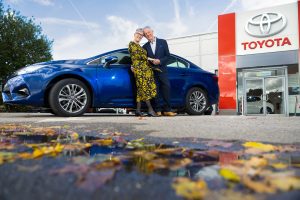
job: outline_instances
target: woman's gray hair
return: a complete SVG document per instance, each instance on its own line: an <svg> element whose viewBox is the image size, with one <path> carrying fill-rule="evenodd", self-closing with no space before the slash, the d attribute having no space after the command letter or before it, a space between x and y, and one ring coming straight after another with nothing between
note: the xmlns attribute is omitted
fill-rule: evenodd
<svg viewBox="0 0 300 200"><path fill-rule="evenodd" d="M138 33L143 35L143 28L140 28L136 29L135 33Z"/></svg>

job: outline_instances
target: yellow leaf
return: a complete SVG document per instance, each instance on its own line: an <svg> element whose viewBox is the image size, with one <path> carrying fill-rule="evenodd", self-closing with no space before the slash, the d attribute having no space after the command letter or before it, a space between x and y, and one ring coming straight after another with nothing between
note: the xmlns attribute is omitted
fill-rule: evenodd
<svg viewBox="0 0 300 200"><path fill-rule="evenodd" d="M134 154L132 155L143 158L144 159L149 161L152 160L157 157L157 155L151 152L143 151L136 151L132 153Z"/></svg>
<svg viewBox="0 0 300 200"><path fill-rule="evenodd" d="M24 159L32 159L33 158L33 154L24 152L25 153L19 153L18 156L19 158Z"/></svg>
<svg viewBox="0 0 300 200"><path fill-rule="evenodd" d="M54 149L54 151L58 153L62 152L62 151L64 148L64 146L59 143L57 143Z"/></svg>
<svg viewBox="0 0 300 200"><path fill-rule="evenodd" d="M227 180L234 182L238 182L240 181L240 177L234 172L228 169L223 168L223 170L222 168L219 172L222 177Z"/></svg>
<svg viewBox="0 0 300 200"><path fill-rule="evenodd" d="M158 149L154 150L154 152L160 154L169 155L178 151L182 151L182 148L166 148L164 149Z"/></svg>
<svg viewBox="0 0 300 200"><path fill-rule="evenodd" d="M37 158L43 156L44 154L42 150L37 148L37 149L34 150L33 154L33 158Z"/></svg>
<svg viewBox="0 0 300 200"><path fill-rule="evenodd" d="M31 128L31 130L34 134L38 134L50 136L54 136L56 133L57 132L53 129L51 128L41 127L43 128Z"/></svg>
<svg viewBox="0 0 300 200"><path fill-rule="evenodd" d="M269 144L265 144L257 142L247 142L242 145L245 147L250 148L254 148L262 150L264 152L269 152L277 150L278 149L274 146Z"/></svg>
<svg viewBox="0 0 300 200"><path fill-rule="evenodd" d="M168 168L169 164L168 160L164 158L157 158L159 159L155 159L151 161L147 164L147 169L151 170L158 169L164 169Z"/></svg>
<svg viewBox="0 0 300 200"><path fill-rule="evenodd" d="M276 188L282 191L299 190L300 188L300 179L295 177L283 177L273 179L275 178L270 179L270 184Z"/></svg>
<svg viewBox="0 0 300 200"><path fill-rule="evenodd" d="M264 167L268 165L268 162L265 158L251 157L251 159L247 161L246 162L245 164L252 167Z"/></svg>
<svg viewBox="0 0 300 200"><path fill-rule="evenodd" d="M74 132L70 135L73 140L77 140L79 138L79 134L75 132Z"/></svg>
<svg viewBox="0 0 300 200"><path fill-rule="evenodd" d="M273 154L269 153L271 154L265 154L261 156L264 158L270 160L274 160L278 159L276 155L277 154Z"/></svg>
<svg viewBox="0 0 300 200"><path fill-rule="evenodd" d="M185 198L190 200L195 199L203 199L206 195L208 191L206 183L202 180L195 181L189 180L191 179L180 177L182 178L176 178L172 186L175 190L177 195Z"/></svg>
<svg viewBox="0 0 300 200"><path fill-rule="evenodd" d="M176 162L170 166L170 169L173 170L177 170L181 168L185 167L193 162L192 160L188 158L183 158L185 159L176 160Z"/></svg>
<svg viewBox="0 0 300 200"><path fill-rule="evenodd" d="M276 190L272 185L268 184L265 180L253 181L248 177L246 176L245 175L242 179L242 183L250 189L258 193L275 193L276 191Z"/></svg>
<svg viewBox="0 0 300 200"><path fill-rule="evenodd" d="M0 152L0 164L3 164L5 162L11 162L15 160L16 158L15 154L16 155L17 154L10 152Z"/></svg>
<svg viewBox="0 0 300 200"><path fill-rule="evenodd" d="M289 166L287 164L281 163L275 163L271 165L273 168L278 169L285 169Z"/></svg>
<svg viewBox="0 0 300 200"><path fill-rule="evenodd" d="M113 140L110 138L108 139L104 139L94 140L93 143L97 143L104 146L111 146L113 144Z"/></svg>

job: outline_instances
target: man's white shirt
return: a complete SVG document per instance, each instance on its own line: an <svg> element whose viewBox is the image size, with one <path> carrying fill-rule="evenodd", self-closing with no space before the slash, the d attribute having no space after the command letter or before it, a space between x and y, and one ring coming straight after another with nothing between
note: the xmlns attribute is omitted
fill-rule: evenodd
<svg viewBox="0 0 300 200"><path fill-rule="evenodd" d="M155 36L153 42L150 42L151 47L153 54L155 54L156 44L156 38Z"/></svg>

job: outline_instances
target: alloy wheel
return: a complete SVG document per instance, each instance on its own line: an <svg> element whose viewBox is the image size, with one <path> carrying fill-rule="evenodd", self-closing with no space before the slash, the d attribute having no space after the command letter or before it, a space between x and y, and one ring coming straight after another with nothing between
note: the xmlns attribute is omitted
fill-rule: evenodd
<svg viewBox="0 0 300 200"><path fill-rule="evenodd" d="M87 94L85 90L82 86L75 84L66 84L60 91L58 97L59 104L63 110L69 113L75 113L79 112L83 109L84 109L87 103Z"/></svg>

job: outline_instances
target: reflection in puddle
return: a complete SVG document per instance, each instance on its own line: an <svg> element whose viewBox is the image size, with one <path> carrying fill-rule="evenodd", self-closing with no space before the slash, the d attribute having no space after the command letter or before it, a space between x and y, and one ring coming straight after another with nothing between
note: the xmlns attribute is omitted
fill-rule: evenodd
<svg viewBox="0 0 300 200"><path fill-rule="evenodd" d="M45 156L53 157L62 156L71 162L65 166L52 172L54 174L60 174L73 173L77 175L79 180L85 180L79 183L78 187L95 189L113 178L115 173L121 169L126 173L137 171L142 174L150 175L154 173L174 179L174 184L177 192L185 189L196 191L200 188L214 192L219 190L228 193L233 190L248 192L273 194L277 192L287 192L291 190L300 190L299 168L300 164L299 147L291 145L274 145L251 142L244 143L217 141L207 141L199 142L199 148L206 146L206 149L196 149L160 144L148 144L143 139L125 140L122 136L113 134L102 137L83 136L71 131L62 131L56 132L49 128L45 134L40 130L35 129L40 134L34 134L26 129L16 128L17 132L10 130L0 132L0 165L6 163L13 162L19 159L36 159ZM184 177L189 179L179 179L175 177ZM99 179L104 181L99 183Z"/></svg>

